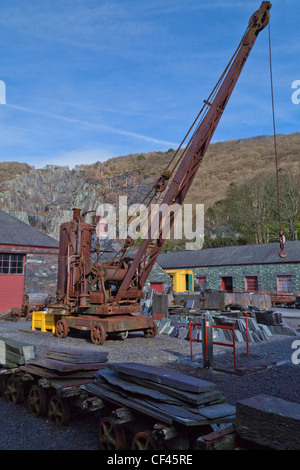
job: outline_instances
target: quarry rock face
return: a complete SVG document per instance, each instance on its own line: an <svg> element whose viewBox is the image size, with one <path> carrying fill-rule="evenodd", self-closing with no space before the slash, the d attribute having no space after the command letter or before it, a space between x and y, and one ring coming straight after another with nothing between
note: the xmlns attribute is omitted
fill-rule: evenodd
<svg viewBox="0 0 300 470"><path fill-rule="evenodd" d="M50 167L43 169L32 169L13 178L0 183L0 205L4 211L59 240L59 233L60 225L72 218L72 209L76 207L86 211L95 210L100 203L118 204L118 194L127 195L129 203L140 202L148 191L149 187L144 180L137 184L142 175L138 172L127 171L121 175L115 175L111 177L95 178L88 177L85 171L80 168L70 170L68 167Z"/></svg>
<svg viewBox="0 0 300 470"><path fill-rule="evenodd" d="M153 185L175 155L175 151L170 149L166 152L157 151L143 154L133 154L112 158L104 162L98 162L89 165L81 164L72 169L68 167L49 165L42 169L35 169L27 164L16 162L0 162L0 207L10 214L58 239L60 224L71 219L71 210L75 207L88 211L96 209L98 204L107 203L118 205L118 196L128 196L128 204L141 203L151 190ZM243 184L263 175L265 179L270 175L273 179L273 163L274 154L273 137L260 136L251 138L219 142L210 145L205 159L188 194L186 202L204 204L206 212L217 202L226 199L228 187L232 184ZM280 163L280 170L283 175L290 173L299 176L299 162L300 132L288 135L278 135L278 143L281 149L285 149L284 157ZM227 227L225 236L232 236L231 229ZM214 228L214 221L208 221L208 225Z"/></svg>

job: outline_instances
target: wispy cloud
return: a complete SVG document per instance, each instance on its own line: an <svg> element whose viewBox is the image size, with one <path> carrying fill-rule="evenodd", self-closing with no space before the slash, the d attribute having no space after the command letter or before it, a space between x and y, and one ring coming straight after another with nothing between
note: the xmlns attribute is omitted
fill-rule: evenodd
<svg viewBox="0 0 300 470"><path fill-rule="evenodd" d="M47 118L56 119L71 123L78 125L82 127L88 127L101 130L112 133L125 136L130 137L152 143L164 145L177 146L178 144L171 142L158 139L145 135L133 132L106 126L99 124L68 117L60 115L53 113L46 112L24 107L10 104L5 105L19 111L35 114L43 116Z"/></svg>
<svg viewBox="0 0 300 470"><path fill-rule="evenodd" d="M0 5L0 28L1 78L7 85L7 106L0 109L0 151L3 158L24 159L39 162L62 164L68 163L69 157L80 163L86 158L90 160L133 153L176 148L183 135L227 63L251 14L260 7L261 0L210 0L163 0L43 0L1 0ZM267 129L270 103L267 46L267 33L263 32L258 40L231 100L216 136L222 135L222 140L245 134L260 135ZM288 132L295 129L297 107L291 108L291 82L298 78L297 64L299 17L298 0L271 0L273 64L278 130Z"/></svg>
<svg viewBox="0 0 300 470"><path fill-rule="evenodd" d="M87 104L81 104L76 102L72 102L56 101L52 100L51 103L61 105L68 107L72 107L80 109L85 111L89 110L98 111L106 113L117 114L127 116L137 116L148 117L158 119L169 119L173 117L169 115L167 116L157 115L158 114L145 113L138 110L128 109L124 110L119 108L113 107L105 107L95 106Z"/></svg>

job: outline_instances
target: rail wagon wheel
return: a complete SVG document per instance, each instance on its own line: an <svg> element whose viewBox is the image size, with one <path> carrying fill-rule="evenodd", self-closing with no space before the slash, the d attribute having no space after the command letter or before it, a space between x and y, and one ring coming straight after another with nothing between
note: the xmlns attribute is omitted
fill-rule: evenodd
<svg viewBox="0 0 300 470"><path fill-rule="evenodd" d="M28 405L30 413L34 415L36 417L42 417L46 416L48 407L48 398L46 393L44 389L43 388L36 385L33 385L31 389L30 390L28 398Z"/></svg>
<svg viewBox="0 0 300 470"><path fill-rule="evenodd" d="M105 329L102 324L98 323L99 324L94 325L91 330L91 339L94 344L99 345L103 345L106 339L106 333Z"/></svg>
<svg viewBox="0 0 300 470"><path fill-rule="evenodd" d="M63 399L57 395L53 395L50 400L49 402L48 409L48 418L60 427L65 426L69 423L70 419L70 407L68 403Z"/></svg>
<svg viewBox="0 0 300 470"><path fill-rule="evenodd" d="M120 332L118 336L123 340L125 340L128 336L129 333L128 330L126 331Z"/></svg>
<svg viewBox="0 0 300 470"><path fill-rule="evenodd" d="M7 383L5 392L4 393L6 399L11 401L15 404L19 404L24 402L25 398L25 393L23 383L13 378L10 378Z"/></svg>
<svg viewBox="0 0 300 470"><path fill-rule="evenodd" d="M139 450L137 451L144 450L157 450L157 446L153 438L152 437L152 433L149 429L149 431L139 432L133 437L131 448L133 450Z"/></svg>
<svg viewBox="0 0 300 470"><path fill-rule="evenodd" d="M64 319L60 319L56 324L55 330L56 336L60 338L66 338L69 332L69 328L66 320Z"/></svg>
<svg viewBox="0 0 300 470"><path fill-rule="evenodd" d="M153 328L152 328L145 330L144 331L145 337L148 338L154 338L156 336L158 329L157 325L154 321L154 325Z"/></svg>
<svg viewBox="0 0 300 470"><path fill-rule="evenodd" d="M99 439L100 449L105 450L126 450L126 438L125 431L124 427L116 424L113 419L108 417L104 417L100 422L99 427Z"/></svg>
<svg viewBox="0 0 300 470"><path fill-rule="evenodd" d="M6 386L6 382L7 382L5 378L4 377L0 377L0 396L3 396L5 394Z"/></svg>

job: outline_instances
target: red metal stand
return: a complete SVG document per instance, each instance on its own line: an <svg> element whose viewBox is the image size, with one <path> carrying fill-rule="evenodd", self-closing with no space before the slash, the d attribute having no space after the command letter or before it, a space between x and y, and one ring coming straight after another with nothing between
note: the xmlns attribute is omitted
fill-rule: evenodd
<svg viewBox="0 0 300 470"><path fill-rule="evenodd" d="M220 342L213 341L213 344L233 348L234 364L234 370L236 371L237 367L236 366L236 351L235 340L234 327L225 326L217 325L212 325L213 328L220 329L226 329L232 331L232 336L233 340L232 343L228 343ZM192 326L202 326L201 323L194 322L190 322L189 327L190 325L190 342L191 360L193 360L193 355L192 342L202 342L202 340L192 338ZM249 314L245 313L246 319L246 334L247 354L249 358L249 340L248 333L249 335L248 322L248 318ZM208 359L208 351L207 338L206 315L205 317L205 327L206 351L206 359Z"/></svg>

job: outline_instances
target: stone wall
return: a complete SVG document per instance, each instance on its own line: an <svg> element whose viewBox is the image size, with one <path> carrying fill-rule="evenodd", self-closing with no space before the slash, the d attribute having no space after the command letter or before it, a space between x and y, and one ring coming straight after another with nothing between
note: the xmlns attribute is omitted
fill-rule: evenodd
<svg viewBox="0 0 300 470"><path fill-rule="evenodd" d="M58 254L26 254L25 275L25 283L24 292L29 295L30 301L31 304L38 303L42 303L49 296L54 297L56 296L58 263Z"/></svg>
<svg viewBox="0 0 300 470"><path fill-rule="evenodd" d="M221 289L221 276L233 276L233 291L245 291L245 276L249 276L254 275L258 276L258 287L259 291L277 291L277 275L292 275L293 283L293 291L300 291L300 263L282 263L278 264L269 264L253 265L206 267L193 268L194 275L207 276L207 283L206 287L212 289Z"/></svg>

